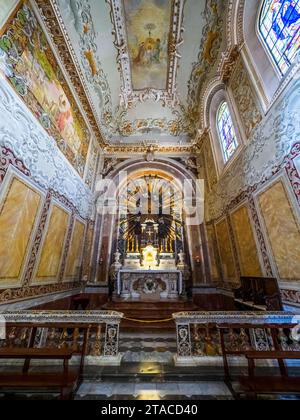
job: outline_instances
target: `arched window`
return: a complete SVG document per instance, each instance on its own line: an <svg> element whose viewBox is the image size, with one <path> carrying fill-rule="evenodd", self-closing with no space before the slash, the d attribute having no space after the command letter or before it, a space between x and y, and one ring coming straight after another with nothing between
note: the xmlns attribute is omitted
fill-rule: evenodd
<svg viewBox="0 0 300 420"><path fill-rule="evenodd" d="M233 122L227 102L223 102L220 107L217 114L217 124L218 132L220 137L223 154L226 163L232 156L236 150L238 146L238 142L234 127Z"/></svg>
<svg viewBox="0 0 300 420"><path fill-rule="evenodd" d="M263 3L259 20L259 31L263 41L282 75L283 77L295 59L300 49L300 0L265 0Z"/></svg>

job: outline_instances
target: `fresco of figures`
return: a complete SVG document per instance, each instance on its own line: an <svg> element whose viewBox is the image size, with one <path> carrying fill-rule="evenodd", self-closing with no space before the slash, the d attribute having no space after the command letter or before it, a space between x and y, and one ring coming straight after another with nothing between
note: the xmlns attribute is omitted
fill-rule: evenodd
<svg viewBox="0 0 300 420"><path fill-rule="evenodd" d="M127 27L128 41L131 63L133 90L141 90L150 87L154 89L166 89L168 70L168 41L170 29L170 25L166 25L166 22L171 22L172 4L172 0L126 0L124 3Z"/></svg>
<svg viewBox="0 0 300 420"><path fill-rule="evenodd" d="M88 131L80 112L47 41L29 5L25 3L16 13L15 17L7 27L0 40L0 67L16 90L46 130L57 142L58 146L79 174L83 176L90 138Z"/></svg>

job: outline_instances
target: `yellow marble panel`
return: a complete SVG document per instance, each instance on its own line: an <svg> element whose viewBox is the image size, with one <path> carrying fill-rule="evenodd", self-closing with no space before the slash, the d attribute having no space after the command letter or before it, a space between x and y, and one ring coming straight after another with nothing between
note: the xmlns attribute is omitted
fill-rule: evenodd
<svg viewBox="0 0 300 420"><path fill-rule="evenodd" d="M0 219L0 233L1 237L0 246L0 285L2 280L2 282L14 284L20 281L21 270L28 250L28 245L31 237L42 196L20 180L13 178L12 182L9 188L1 208Z"/></svg>
<svg viewBox="0 0 300 420"><path fill-rule="evenodd" d="M259 196L259 202L261 210L266 226L269 239L273 252L274 257L277 265L281 280L300 280L300 238L299 223L296 219L283 183L279 181Z"/></svg>
<svg viewBox="0 0 300 420"><path fill-rule="evenodd" d="M221 221L216 227L217 236L219 245L221 261L222 262L223 272L226 280L231 281L237 281L237 275L235 266L233 253L232 251L228 228L226 220Z"/></svg>
<svg viewBox="0 0 300 420"><path fill-rule="evenodd" d="M68 277L74 277L77 273L77 268L81 263L81 259L82 251L84 243L84 239L85 225L76 219L69 252L67 259L66 269L65 276Z"/></svg>
<svg viewBox="0 0 300 420"><path fill-rule="evenodd" d="M213 280L218 280L219 278L219 272L216 260L215 238L214 231L214 227L211 225L207 225L207 233L208 247L210 256L212 276Z"/></svg>
<svg viewBox="0 0 300 420"><path fill-rule="evenodd" d="M90 274L90 263L92 251L93 242L94 232L94 226L89 226L87 233L87 237L86 244L84 251L83 269L83 273L84 277L85 275L89 276Z"/></svg>
<svg viewBox="0 0 300 420"><path fill-rule="evenodd" d="M55 279L58 277L61 259L67 231L68 227L69 217L68 213L59 207L55 205L52 209L49 223L48 228L41 255L37 276L38 279Z"/></svg>
<svg viewBox="0 0 300 420"><path fill-rule="evenodd" d="M232 221L232 225L234 230L237 247L240 259L241 268L241 272L242 276L259 277L263 275L260 264L258 254L257 248L251 224L247 207L243 206L231 215Z"/></svg>

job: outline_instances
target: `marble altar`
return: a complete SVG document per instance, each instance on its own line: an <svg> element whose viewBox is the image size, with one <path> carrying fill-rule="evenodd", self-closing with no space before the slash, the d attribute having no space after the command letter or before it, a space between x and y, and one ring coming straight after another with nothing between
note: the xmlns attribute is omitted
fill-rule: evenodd
<svg viewBox="0 0 300 420"><path fill-rule="evenodd" d="M168 300L177 300L183 293L183 279L182 272L178 270L133 270L123 269L118 272L117 281L117 288L116 288L118 297L127 300L153 301Z"/></svg>

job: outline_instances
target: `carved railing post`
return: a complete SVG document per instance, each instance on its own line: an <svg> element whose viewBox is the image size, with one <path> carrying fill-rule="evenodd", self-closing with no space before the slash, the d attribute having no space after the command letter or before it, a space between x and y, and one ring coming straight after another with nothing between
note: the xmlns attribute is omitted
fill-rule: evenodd
<svg viewBox="0 0 300 420"><path fill-rule="evenodd" d="M119 341L119 324L113 324L107 323L106 326L105 341L103 357L115 357L118 355Z"/></svg>

